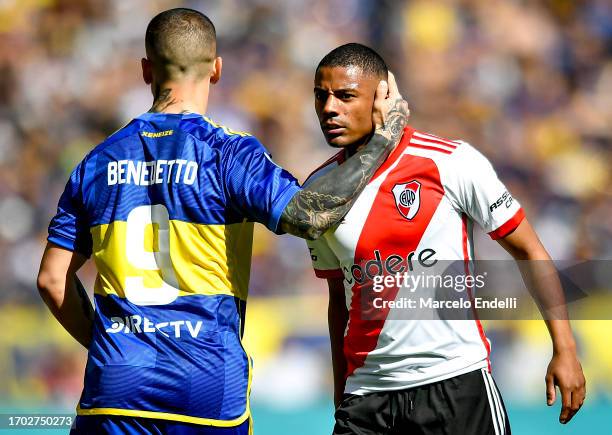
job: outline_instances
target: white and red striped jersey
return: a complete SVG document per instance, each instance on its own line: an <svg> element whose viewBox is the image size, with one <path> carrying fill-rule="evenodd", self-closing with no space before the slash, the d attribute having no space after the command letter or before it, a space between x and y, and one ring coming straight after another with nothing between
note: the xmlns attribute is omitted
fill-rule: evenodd
<svg viewBox="0 0 612 435"><path fill-rule="evenodd" d="M385 308L374 318L364 318L361 305L363 292L372 291L372 273L393 274L408 271L417 273L415 266L431 264L437 260L463 261L466 265L473 256L472 231L474 221L494 239L504 237L515 229L524 218L524 211L499 179L489 161L467 142L445 139L407 127L400 143L370 181L342 222L308 245L316 275L321 278L343 278L349 319L345 333L344 352L348 367L345 393L354 394L409 388L435 382L489 366L490 344L478 320L427 320L411 319L393 312L396 308ZM343 162L345 154L344 149L309 176L307 183ZM398 300L407 289L397 286L387 290L386 299Z"/></svg>

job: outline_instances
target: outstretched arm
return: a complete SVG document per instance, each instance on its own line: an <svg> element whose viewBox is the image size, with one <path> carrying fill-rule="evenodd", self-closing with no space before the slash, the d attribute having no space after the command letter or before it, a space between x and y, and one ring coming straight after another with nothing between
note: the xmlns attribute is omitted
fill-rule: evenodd
<svg viewBox="0 0 612 435"><path fill-rule="evenodd" d="M284 209L280 219L280 226L283 231L300 237L312 240L317 238L340 220L348 212L363 189L400 140L409 114L408 106L399 93L394 77L389 72L389 85L382 81L377 88L373 114L375 129L373 136L363 148L345 162L319 178L296 194Z"/></svg>
<svg viewBox="0 0 612 435"><path fill-rule="evenodd" d="M88 349L91 342L93 328L94 312L91 302L84 288L76 275L76 271L84 264L87 258L80 254L60 247L52 243L48 243L44 252L37 281L37 285L42 298L53 314L61 324L79 343Z"/></svg>
<svg viewBox="0 0 612 435"><path fill-rule="evenodd" d="M581 366L576 353L576 346L569 321L563 292L557 272L551 259L530 224L524 219L514 232L498 241L516 259L527 288L534 298L544 318L553 343L553 356L549 365L545 379L546 383L547 403L550 407L555 401L556 395L555 385L559 387L562 398L562 409L560 414L559 421L564 424L570 421L583 404L586 392L585 381Z"/></svg>

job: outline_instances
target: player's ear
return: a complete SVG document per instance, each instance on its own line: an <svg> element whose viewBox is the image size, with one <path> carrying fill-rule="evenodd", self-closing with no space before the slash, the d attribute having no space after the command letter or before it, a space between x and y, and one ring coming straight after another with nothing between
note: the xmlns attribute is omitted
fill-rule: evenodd
<svg viewBox="0 0 612 435"><path fill-rule="evenodd" d="M146 58L142 58L141 61L143 79L146 84L151 84L153 79L152 70L152 64L150 60Z"/></svg>
<svg viewBox="0 0 612 435"><path fill-rule="evenodd" d="M212 84L216 84L220 79L222 74L222 58L220 57L216 57L213 64L213 69L210 81Z"/></svg>

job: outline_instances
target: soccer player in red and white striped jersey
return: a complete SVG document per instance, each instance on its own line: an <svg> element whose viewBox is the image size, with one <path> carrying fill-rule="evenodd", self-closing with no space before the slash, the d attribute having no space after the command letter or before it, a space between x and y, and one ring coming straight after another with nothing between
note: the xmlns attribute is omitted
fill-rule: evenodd
<svg viewBox="0 0 612 435"><path fill-rule="evenodd" d="M377 315L368 318L363 307L376 277L416 272L444 260L464 261L469 274L469 262L473 257L472 230L476 223L519 260L551 260L525 217L524 211L499 179L489 161L471 145L463 141L446 139L406 127L401 141L365 188L342 222L308 244L316 276L327 279L330 291L329 322L335 383L336 422L334 434L440 433L451 434L509 434L510 427L501 396L491 376L490 344L479 320L422 320L403 317L391 303L379 308ZM345 44L326 55L317 67L315 78L315 107L326 141L341 150L312 174L308 183L340 164L372 134L371 111L377 82L388 75L386 64L375 51L359 44ZM559 320L546 320L553 341L554 355L548 368L546 383L549 406L555 399L555 384L559 387L562 397L561 422L566 423L580 407L585 397L585 383L567 316ZM556 274L553 280L536 279L530 289L542 306L548 306L551 299L563 298ZM397 301L406 290L401 286L386 288L381 294L385 301Z"/></svg>

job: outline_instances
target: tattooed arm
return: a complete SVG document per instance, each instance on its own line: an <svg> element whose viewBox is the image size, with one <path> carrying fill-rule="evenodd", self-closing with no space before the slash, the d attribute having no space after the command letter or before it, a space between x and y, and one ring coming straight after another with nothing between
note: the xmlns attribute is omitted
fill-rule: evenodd
<svg viewBox="0 0 612 435"><path fill-rule="evenodd" d="M42 298L53 314L62 325L79 343L88 349L91 342L93 328L94 312L91 302L84 288L76 275L76 271L83 265L86 260L81 254L64 249L52 243L48 243L44 252L37 281L37 285Z"/></svg>
<svg viewBox="0 0 612 435"><path fill-rule="evenodd" d="M280 226L283 231L310 240L317 238L340 220L350 209L363 189L400 140L409 114L408 106L399 93L393 75L389 72L389 95L385 83L381 82L376 92L373 115L375 127L374 134L365 146L345 162L319 178L297 193L287 205L280 218Z"/></svg>

